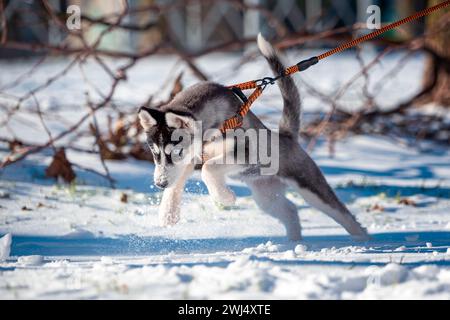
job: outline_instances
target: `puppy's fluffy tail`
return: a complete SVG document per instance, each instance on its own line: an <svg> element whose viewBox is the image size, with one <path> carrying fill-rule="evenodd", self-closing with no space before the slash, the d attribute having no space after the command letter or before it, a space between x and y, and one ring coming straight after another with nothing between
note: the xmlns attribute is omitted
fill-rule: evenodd
<svg viewBox="0 0 450 320"><path fill-rule="evenodd" d="M279 125L280 134L292 135L294 137L298 137L300 127L301 109L301 104L299 92L292 77L288 76L289 77L284 77L277 81L283 98L284 105L281 119ZM268 62L274 74L277 75L284 73L285 68L277 52L267 40L259 33L257 41L259 49Z"/></svg>

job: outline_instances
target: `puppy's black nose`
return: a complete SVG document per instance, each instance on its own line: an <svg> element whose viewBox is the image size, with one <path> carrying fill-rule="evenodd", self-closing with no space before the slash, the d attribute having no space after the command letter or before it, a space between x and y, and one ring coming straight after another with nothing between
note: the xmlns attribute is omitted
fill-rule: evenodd
<svg viewBox="0 0 450 320"><path fill-rule="evenodd" d="M155 185L159 188L163 189L167 187L168 183L168 181L164 180L165 181L161 181L155 182Z"/></svg>

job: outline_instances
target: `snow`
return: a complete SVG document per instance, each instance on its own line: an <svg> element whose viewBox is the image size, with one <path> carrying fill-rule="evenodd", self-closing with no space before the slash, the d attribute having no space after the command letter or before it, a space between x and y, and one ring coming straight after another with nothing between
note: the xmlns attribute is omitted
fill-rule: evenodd
<svg viewBox="0 0 450 320"><path fill-rule="evenodd" d="M5 235L0 239L0 261L3 261L9 258L10 252L11 243L12 239L12 235L9 233Z"/></svg>
<svg viewBox="0 0 450 320"><path fill-rule="evenodd" d="M39 265L43 264L44 259L42 256L38 255L31 255L29 256L19 256L17 260L18 264L25 265L31 265L31 266L35 265Z"/></svg>
<svg viewBox="0 0 450 320"><path fill-rule="evenodd" d="M340 197L372 235L371 242L355 242L332 220L306 204L301 197L289 190L288 196L298 207L305 239L297 243L287 241L283 227L275 220L259 211L245 186L235 181L228 181L238 197L236 206L224 209L215 206L197 172L187 183L179 224L164 229L158 225L157 209L161 194L152 184L153 165L135 160L106 161L112 175L117 181L117 189L110 189L105 180L76 168L77 183L69 187L44 178L44 171L50 160L50 150L34 155L0 172L0 235L5 235L0 241L0 299L334 299L450 299L450 149L426 142L416 145L386 137L359 135L337 141L335 158L329 157L327 144L320 140L311 155L317 162ZM175 60L170 57L159 57L141 62L139 67L132 70L128 82L121 86L114 100L124 110L131 110L151 94L162 90L160 82L150 81L152 74L166 74ZM75 121L86 111L75 103L84 97L84 88L74 89L74 84L79 84L80 76L75 69L62 81L37 94L43 109L50 108L60 115ZM302 79L314 83L324 92L331 92L351 77L358 64L346 55L340 55L302 75ZM401 72L380 89L379 102L388 107L414 93L418 87L424 57L414 56ZM199 59L201 68L214 63L213 78L224 83L231 83L266 74L266 69L261 59L256 59L233 75L228 68L237 61L237 56L215 56ZM27 126L26 120L40 124L33 113L12 122L11 129L17 137L32 142L43 142L48 138L39 126ZM271 87L256 105L255 113L266 116L264 121L275 126L279 115L279 93ZM38 85L64 65L64 61L54 60L20 85L8 92L16 95ZM70 150L67 155L72 161L100 171L102 167L97 156ZM386 56L370 75L373 80L381 79L404 55ZM306 115L318 110L325 110L319 101L302 88ZM0 68L9 68L13 74L22 74L31 64L0 62ZM86 69L100 88L106 82L103 74L88 62ZM341 99L355 107L362 101L354 89ZM55 118L47 123L53 132L60 132L66 125ZM73 102L73 108L55 108L54 101ZM93 141L81 136L76 142L81 146L87 146ZM196 81L188 72L184 80L187 85ZM0 87L7 81L3 72L0 76ZM5 128L0 128L1 136L12 134ZM122 193L127 194L127 204L120 201ZM0 149L1 158L6 154L6 149ZM28 108L34 105L29 99Z"/></svg>

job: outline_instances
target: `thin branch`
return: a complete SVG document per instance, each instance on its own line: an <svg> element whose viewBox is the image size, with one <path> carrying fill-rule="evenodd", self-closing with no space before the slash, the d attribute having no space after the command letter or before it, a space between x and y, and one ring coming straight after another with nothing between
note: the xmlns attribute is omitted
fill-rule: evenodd
<svg viewBox="0 0 450 320"><path fill-rule="evenodd" d="M7 21L6 18L4 5L3 0L0 0L0 22L1 20L0 27L1 33L0 44L4 45L6 43L8 35Z"/></svg>
<svg viewBox="0 0 450 320"><path fill-rule="evenodd" d="M99 142L101 138L100 135L99 128L97 120L95 113L95 109L94 108L90 102L88 96L88 105L91 111L91 113L95 130L96 144L99 145ZM105 174L107 178L110 183L111 188L115 188L114 180L112 178L109 170L105 162L105 160L101 151L98 152L100 160L100 161L105 172Z"/></svg>
<svg viewBox="0 0 450 320"><path fill-rule="evenodd" d="M53 141L53 139L52 135L43 118L43 117L39 102L34 94L32 94L32 96L34 100L38 115L41 123L49 139L49 141ZM55 143L51 143L51 146L55 154L57 151L57 150L54 144Z"/></svg>

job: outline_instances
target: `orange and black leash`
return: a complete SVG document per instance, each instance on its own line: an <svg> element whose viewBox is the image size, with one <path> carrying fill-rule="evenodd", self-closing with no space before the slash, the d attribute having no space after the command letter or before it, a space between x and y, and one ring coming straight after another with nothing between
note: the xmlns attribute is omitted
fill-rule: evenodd
<svg viewBox="0 0 450 320"><path fill-rule="evenodd" d="M283 77L289 76L295 73L304 71L313 65L330 56L356 46L361 43L377 37L386 32L402 25L418 19L438 10L442 9L449 5L450 5L450 0L449 0L425 9L403 19L385 26L375 31L346 43L339 46L320 55L301 61L295 65L285 69L283 74L278 75L275 77L268 77L228 86L243 102L242 106L236 115L226 120L220 129L223 132L230 129L234 129L240 127L244 118L254 101L260 96L267 85L273 84L278 80ZM251 89L255 89L251 95L247 98L242 92L242 90L249 90Z"/></svg>

